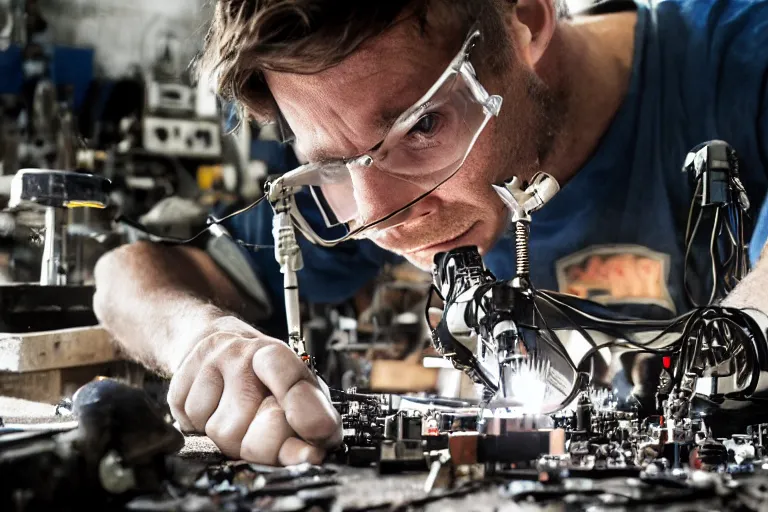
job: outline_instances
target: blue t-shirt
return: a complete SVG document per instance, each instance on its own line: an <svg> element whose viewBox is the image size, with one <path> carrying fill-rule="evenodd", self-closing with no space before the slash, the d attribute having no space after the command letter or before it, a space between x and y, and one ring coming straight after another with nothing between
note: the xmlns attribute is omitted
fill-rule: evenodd
<svg viewBox="0 0 768 512"><path fill-rule="evenodd" d="M693 191L691 178L680 170L686 155L695 145L718 138L732 145L741 159L741 177L752 204L751 216L759 223L751 244L750 256L756 255L768 237L768 210L758 218L768 186L768 1L730 0L665 0L648 4L638 2L633 66L628 92L620 108L589 161L542 210L534 214L531 229L532 282L539 288L552 289L584 296L631 314L664 318L691 309L683 288L684 237ZM303 297L313 302L337 302L348 298L377 273L382 264L394 257L369 242L351 242L330 250L301 242L306 267L299 276ZM233 235L251 243L271 243L271 213L267 205L232 221L229 226ZM514 245L511 237L504 236L486 256L486 264L501 279L514 275ZM270 250L252 254L253 266L280 302L282 279ZM703 264L693 270L701 277L693 282L694 294L703 295L708 284L707 245L702 241L694 250Z"/></svg>

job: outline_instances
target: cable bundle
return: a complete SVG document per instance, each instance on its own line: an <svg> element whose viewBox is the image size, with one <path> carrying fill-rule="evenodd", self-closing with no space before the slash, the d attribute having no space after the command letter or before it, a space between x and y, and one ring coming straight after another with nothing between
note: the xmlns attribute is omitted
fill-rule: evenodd
<svg viewBox="0 0 768 512"><path fill-rule="evenodd" d="M685 239L684 284L687 297L691 304L696 307L715 303L725 297L749 271L749 263L745 238L745 214L749 207L749 202L744 188L740 180L738 158L734 150L724 142L712 141L693 148L683 170L691 173L696 181L695 190L688 216ZM690 289L689 280L700 276L693 275L693 246L701 240L708 247L711 287L705 303L699 302Z"/></svg>

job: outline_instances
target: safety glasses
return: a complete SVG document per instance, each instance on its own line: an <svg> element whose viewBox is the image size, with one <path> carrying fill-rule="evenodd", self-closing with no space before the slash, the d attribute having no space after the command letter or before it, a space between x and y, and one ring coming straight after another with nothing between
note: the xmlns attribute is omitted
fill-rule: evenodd
<svg viewBox="0 0 768 512"><path fill-rule="evenodd" d="M499 113L503 98L497 95L490 95L478 81L475 71L469 59L471 51L480 35L479 29L473 26L459 52L439 79L419 101L400 115L381 142L364 154L342 160L308 163L282 176L283 187L306 187L314 200L300 206L294 201L293 216L298 229L314 242L328 246L353 238L360 238L403 222L408 216L408 209L447 181L460 169L488 121ZM317 211L309 212L308 208L319 209L324 225L337 235L332 238L319 236L306 220L310 213L317 218ZM372 203L379 203L379 199L371 198L369 183L374 178L377 184L386 183L386 190L378 190L388 205L385 209L377 208L379 213L372 214Z"/></svg>

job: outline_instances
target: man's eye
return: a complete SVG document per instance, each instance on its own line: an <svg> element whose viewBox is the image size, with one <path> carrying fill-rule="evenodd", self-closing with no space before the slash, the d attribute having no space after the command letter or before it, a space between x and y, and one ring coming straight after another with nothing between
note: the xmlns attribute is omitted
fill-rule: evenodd
<svg viewBox="0 0 768 512"><path fill-rule="evenodd" d="M433 113L429 113L424 116L413 126L409 132L409 135L416 134L426 135L430 135L434 132L436 128L438 123L438 119L437 115Z"/></svg>

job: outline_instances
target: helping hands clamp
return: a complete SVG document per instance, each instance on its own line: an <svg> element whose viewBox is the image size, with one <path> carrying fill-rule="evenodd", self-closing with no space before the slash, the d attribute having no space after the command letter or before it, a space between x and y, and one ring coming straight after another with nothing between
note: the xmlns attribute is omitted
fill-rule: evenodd
<svg viewBox="0 0 768 512"><path fill-rule="evenodd" d="M530 282L528 239L531 212L536 211L557 192L557 183L549 176L538 174L524 190L519 180L495 188L509 209L515 232L517 265L515 278L510 281L498 281L485 268L475 247L459 248L435 257L434 286L445 302L444 316L433 331L433 342L438 351L485 388L486 395L501 395L502 400L516 391L505 387L505 372L537 374L556 388L558 398L545 413L553 412L569 404L589 378L581 366L600 350L617 345L638 350L672 355L671 377L678 396L688 403L695 395L722 406L727 401L750 401L768 396L768 344L766 340L768 317L755 311L708 305L671 320L646 321L623 316L593 302L562 294L534 289ZM731 185L741 197L743 189L738 182Z"/></svg>
<svg viewBox="0 0 768 512"><path fill-rule="evenodd" d="M312 367L314 362L307 352L301 329L300 307L297 272L303 268L303 260L300 248L298 244L292 219L292 211L294 207L293 196L296 191L294 187L285 186L282 178L278 178L266 185L267 197L274 210L273 225L273 235L275 243L275 257L284 276L284 295L289 345L299 357Z"/></svg>
<svg viewBox="0 0 768 512"><path fill-rule="evenodd" d="M533 301L530 285L530 268L528 250L528 235L532 212L541 208L560 189L557 181L547 174L539 173L532 178L530 184L523 184L517 177L502 186L493 186L510 211L511 220L515 229L516 255L516 277L512 282L497 281L484 267L481 259L475 248L461 248L435 256L434 286L445 303L445 310L441 320L432 333L433 343L440 354L450 360L455 368L462 370L476 383L483 387L484 403L489 403L499 391L504 392L503 375L506 367L520 362L535 344L535 336L531 337L527 331L536 329L532 313Z"/></svg>

